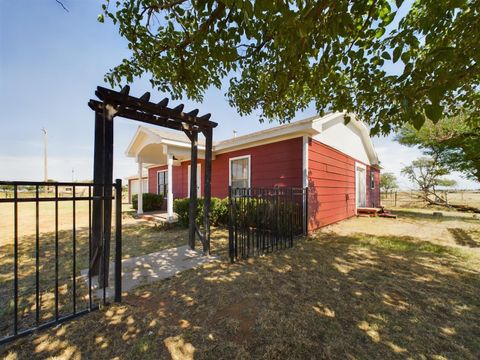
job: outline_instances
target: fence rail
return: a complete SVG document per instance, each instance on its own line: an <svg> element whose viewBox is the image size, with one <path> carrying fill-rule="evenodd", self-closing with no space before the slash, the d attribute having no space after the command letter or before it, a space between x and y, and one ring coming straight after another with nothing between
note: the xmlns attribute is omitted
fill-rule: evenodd
<svg viewBox="0 0 480 360"><path fill-rule="evenodd" d="M92 260L92 204L115 200L116 221L115 226L115 296L118 300L121 289L121 180L117 180L115 184L103 184L60 182L23 182L0 181L0 186L11 188L12 197L0 199L2 217L9 213L13 218L11 231L5 232L6 226L0 228L0 256L0 293L2 300L0 304L0 345L37 330L58 324L98 309L100 302L106 303L105 290L102 295L96 296L92 293L93 286L90 268ZM41 204L46 207L46 203L53 203L53 231L41 233ZM34 232L28 236L22 236L19 221L25 216L35 225ZM61 212L65 207L60 208L59 203L70 203L67 216L71 225L69 230L60 229L60 219L64 223L67 219ZM81 203L83 211L88 211L88 220L81 229L77 224L78 208ZM59 197L59 189L67 186L72 188L70 197ZM33 188L33 196L19 197L22 188ZM115 196L94 196L94 188L97 192L111 194L112 187L115 191ZM87 269L86 274L80 274L81 266ZM78 188L82 188L82 196L77 196ZM103 273L108 274L103 261ZM26 204L34 204L33 209ZM0 223L5 220L0 217Z"/></svg>
<svg viewBox="0 0 480 360"><path fill-rule="evenodd" d="M232 262L250 257L293 246L295 237L307 233L307 188L235 188L229 187L229 254Z"/></svg>

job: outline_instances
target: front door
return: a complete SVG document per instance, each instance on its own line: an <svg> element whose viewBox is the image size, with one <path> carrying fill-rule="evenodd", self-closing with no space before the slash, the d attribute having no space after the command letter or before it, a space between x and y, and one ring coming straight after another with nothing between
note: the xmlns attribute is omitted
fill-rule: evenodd
<svg viewBox="0 0 480 360"><path fill-rule="evenodd" d="M201 164L197 164L197 197L201 197ZM190 187L191 167L192 166L188 165L188 190L187 188L188 193L188 197L190 197Z"/></svg>
<svg viewBox="0 0 480 360"><path fill-rule="evenodd" d="M357 166L356 169L356 204L357 208L360 207L366 207L366 169L362 167Z"/></svg>

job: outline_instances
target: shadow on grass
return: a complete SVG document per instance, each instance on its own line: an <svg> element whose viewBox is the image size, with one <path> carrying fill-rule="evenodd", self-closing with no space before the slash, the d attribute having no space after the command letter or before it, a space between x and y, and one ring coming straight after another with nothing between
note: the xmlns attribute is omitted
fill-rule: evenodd
<svg viewBox="0 0 480 360"><path fill-rule="evenodd" d="M75 271L73 267L73 231L58 231L58 309L60 317L72 313L74 298L77 312L88 307L88 287L84 278L80 276L81 270L88 268L89 256L88 240L89 238L88 229L83 228L75 231L76 241ZM35 326L36 318L36 278L35 235L20 237L18 244L18 316L20 329L26 329ZM180 229L172 229L166 231L155 226L145 225L132 225L122 227L122 250L123 258L129 258L187 244L186 243L186 230ZM55 233L41 233L39 241L39 320L41 324L53 319L55 315ZM0 338L13 334L14 308L14 270L13 244L0 246ZM112 237L111 252L112 260L115 253L115 241Z"/></svg>
<svg viewBox="0 0 480 360"><path fill-rule="evenodd" d="M480 231L472 231L468 232L464 229L460 228L448 228L448 230L452 235L455 241L458 245L465 246L473 248L478 247L480 247L480 243L476 241L475 240L471 235L471 233L477 233L480 235Z"/></svg>
<svg viewBox="0 0 480 360"><path fill-rule="evenodd" d="M430 358L477 359L480 352L478 337L480 330L480 301L478 293L480 278L476 261L462 255L460 251L407 237L377 237L365 235L339 236L333 233L323 233L314 238L304 240L291 249L231 265L222 261L211 263L200 268L184 272L174 278L139 288L126 297L124 303L16 342L5 348L4 353L21 358L63 357L149 359L167 358L202 359L265 358L288 359L323 358L361 358L365 359Z"/></svg>
<svg viewBox="0 0 480 360"><path fill-rule="evenodd" d="M480 221L472 217L464 216L459 215L443 214L443 216L433 216L433 209L431 213L421 212L422 211L407 210L400 210L396 209L392 212L402 218L418 220L420 219L439 222L448 221L461 221L469 223L476 223L480 225Z"/></svg>

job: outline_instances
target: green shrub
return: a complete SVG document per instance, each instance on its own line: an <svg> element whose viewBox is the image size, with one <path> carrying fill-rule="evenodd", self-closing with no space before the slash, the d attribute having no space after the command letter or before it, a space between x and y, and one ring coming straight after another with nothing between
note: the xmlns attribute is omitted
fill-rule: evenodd
<svg viewBox="0 0 480 360"><path fill-rule="evenodd" d="M212 197L211 200L210 217L210 221L211 225L217 226L222 225L226 226L228 223L228 198L223 199ZM183 198L174 200L174 211L178 217L178 224L184 227L188 227L189 217L189 210L190 198ZM197 209L196 224L203 224L204 198L197 198Z"/></svg>
<svg viewBox="0 0 480 360"><path fill-rule="evenodd" d="M142 197L143 199L143 211L147 211L145 212L151 211L162 210L163 200L164 200L163 195L159 194L149 193L144 193ZM138 208L138 196L139 195L135 194L132 197L132 206L136 211Z"/></svg>

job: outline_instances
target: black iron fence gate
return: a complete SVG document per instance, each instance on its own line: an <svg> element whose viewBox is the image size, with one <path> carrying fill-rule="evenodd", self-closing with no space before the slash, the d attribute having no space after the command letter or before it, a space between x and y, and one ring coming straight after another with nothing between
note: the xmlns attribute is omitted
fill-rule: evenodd
<svg viewBox="0 0 480 360"><path fill-rule="evenodd" d="M115 301L121 300L121 219L122 187L121 180L117 180L115 184L106 184L54 182L0 182L0 345L37 330L49 327L98 309L100 304L106 304L106 288L100 289L98 283L98 276L92 276L91 268L92 260L92 205L114 201L115 231L115 242L112 242L112 249L115 254L114 281L115 287ZM108 283L108 261L103 261L103 283ZM112 194L112 188L116 191L114 196L102 194Z"/></svg>
<svg viewBox="0 0 480 360"><path fill-rule="evenodd" d="M229 255L232 262L241 258L246 258L270 252L275 250L292 247L296 237L307 233L307 210L308 188L294 188L290 187L272 188L235 188L229 187Z"/></svg>

